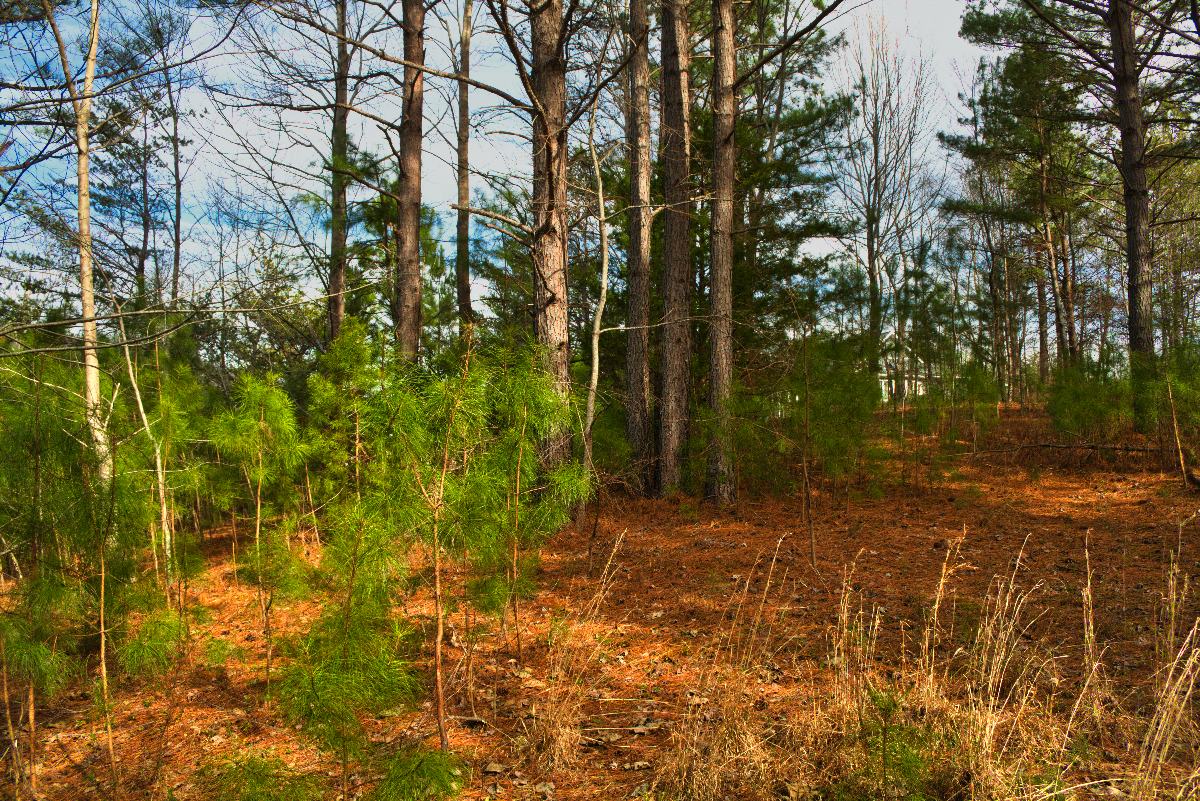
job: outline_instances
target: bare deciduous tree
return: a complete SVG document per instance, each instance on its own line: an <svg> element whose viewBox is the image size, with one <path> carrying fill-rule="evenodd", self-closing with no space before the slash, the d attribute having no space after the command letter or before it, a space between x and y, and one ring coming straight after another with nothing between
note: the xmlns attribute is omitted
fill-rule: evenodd
<svg viewBox="0 0 1200 801"><path fill-rule="evenodd" d="M847 88L854 93L854 113L847 121L845 135L846 151L836 167L836 185L846 213L855 227L847 242L853 258L861 265L868 279L867 363L872 372L880 371L884 321L884 290L886 262L900 250L905 221L913 216L912 201L932 145L932 129L928 119L931 89L928 67L923 60L905 57L879 21L871 25L849 57Z"/></svg>

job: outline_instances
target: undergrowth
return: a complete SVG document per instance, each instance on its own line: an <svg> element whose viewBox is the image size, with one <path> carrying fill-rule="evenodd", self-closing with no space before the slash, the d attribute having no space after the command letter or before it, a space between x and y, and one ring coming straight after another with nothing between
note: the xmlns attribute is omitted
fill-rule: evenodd
<svg viewBox="0 0 1200 801"><path fill-rule="evenodd" d="M906 641L915 644L900 662L882 663L876 651L885 622L855 588L852 567L844 577L838 615L829 632L826 664L818 666L802 658L785 637L785 619L769 620L768 609L775 563L758 571L766 586L759 597L749 591L754 577L746 578L742 594L732 600L723 644L715 648L701 683L679 711L669 748L657 771L655 797L685 801L780 799L947 801L1069 801L1089 790L1142 800L1196 798L1200 749L1194 698L1200 662L1196 628L1177 632L1172 649L1164 653L1148 714L1139 715L1122 708L1104 688L1102 654L1085 647L1082 681L1072 685L1061 676L1063 654L1032 636L1041 586L1029 580L1018 556L1010 573L994 580L968 642L959 644L950 593L961 562L956 548L950 548L923 630ZM1092 742L1114 751L1122 741L1131 750L1118 764L1096 761ZM764 695L763 676L777 676L782 663L798 680ZM1088 588L1081 599L1086 643L1094 613ZM1178 613L1179 595L1163 595Z"/></svg>

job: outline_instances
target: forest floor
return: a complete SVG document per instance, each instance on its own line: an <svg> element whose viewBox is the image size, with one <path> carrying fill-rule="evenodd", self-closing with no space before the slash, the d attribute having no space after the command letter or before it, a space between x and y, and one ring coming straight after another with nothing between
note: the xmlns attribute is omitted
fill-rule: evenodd
<svg viewBox="0 0 1200 801"><path fill-rule="evenodd" d="M996 577L1009 577L1030 592L1027 638L1051 649L1064 682L1079 682L1085 662L1082 594L1091 576L1096 636L1117 704L1132 710L1146 704L1156 660L1156 621L1173 552L1193 583L1200 577L1200 542L1195 521L1181 528L1200 508L1200 496L1184 488L1176 475L1115 462L1103 453L1016 449L1015 434L988 445L999 453L954 458L938 481L888 485L881 491L817 492L813 506L814 570L802 497L748 498L727 512L688 498L648 501L610 495L546 546L538 594L520 606L521 658L512 624L491 623L480 637L466 637L461 608L451 618L447 659L452 748L470 768L464 798L621 799L651 789L669 757L673 725L710 699L714 666L734 653L763 657L737 689L752 707L785 710L789 697L824 686L845 583L861 608L878 613L880 666L901 671L915 656L946 563L953 567L941 605L953 611L944 636L947 644L970 639ZM338 798L339 769L261 701L263 646L254 589L236 580L228 530L206 537L207 570L189 589L190 604L205 609L196 628L196 651L164 681L122 684L115 689L113 741L123 797L202 799L207 795L196 769L248 747L272 752L297 769L329 776L330 798ZM81 692L61 699L39 712L40 790L50 799L109 798L107 738L90 696ZM415 711L369 721L373 739L381 743L438 742L429 701ZM280 603L274 609L278 636L303 630L319 610L310 602ZM1137 759L1138 742L1114 740L1096 754L1090 772ZM427 593L417 592L404 611L421 626L432 625ZM225 642L231 655L224 666L207 664L202 643ZM563 746L562 759L550 769L534 753L554 752L554 742ZM371 776L351 776L356 786L369 787Z"/></svg>

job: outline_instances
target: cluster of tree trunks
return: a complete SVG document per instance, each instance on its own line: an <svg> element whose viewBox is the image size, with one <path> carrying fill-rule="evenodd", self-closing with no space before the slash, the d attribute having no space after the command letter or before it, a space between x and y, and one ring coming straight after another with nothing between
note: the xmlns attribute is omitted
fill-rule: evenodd
<svg viewBox="0 0 1200 801"><path fill-rule="evenodd" d="M682 488L696 354L696 185L692 161L692 35L688 0L660 0L659 13L661 216L656 214L652 194L650 15L648 0L629 0L625 57L606 79L626 76L625 134L629 168L626 336L626 433L638 466L640 490L667 494ZM349 119L354 110L355 54L368 51L402 68L402 102L394 187L380 192L393 202L383 232L396 349L406 360L419 357L422 337L422 163L425 79L431 73L456 80L457 89L457 196L455 294L461 332L473 324L470 260L470 86L509 96L470 78L474 3L463 0L454 71L444 74L426 65L424 0L402 0L403 57L374 51L351 30L352 0L335 0L332 29L293 18L328 37L330 81L328 179L330 189L326 337L337 337L347 313L350 266L348 194L353 182L364 180L350 140ZM564 397L570 393L570 323L568 289L568 132L579 115L569 111L568 42L578 31L577 7L553 0L528 4L521 26L510 21L506 2L487 0L499 33L509 49L528 100L512 102L529 113L532 172L527 240L533 271L533 328L547 367ZM777 45L755 44L759 57L739 73L737 10L732 0L711 0L711 184L708 188L710 261L705 275L708 403L713 423L707 450L706 494L724 504L736 498L736 475L729 448L734 370L735 219L754 227L756 197L737 196L739 91L755 79L758 121L764 117L763 68L801 42L843 3L835 0ZM991 301L990 342L998 376L1010 393L1021 384L1027 309L1016 297L1030 281L1013 255L1025 246L1035 286L1039 376L1049 379L1051 313L1059 363L1073 363L1084 351L1083 311L1070 214L1050 204L1054 149L1041 129L1039 223L1031 242L1017 243L1004 220L983 222ZM1151 268L1151 203L1143 84L1148 57L1138 24L1140 10L1131 0L1089 0L1065 5L1102 23L1108 40L1093 39L1092 57L1111 89L1120 147L1118 163L1123 192L1130 356L1137 422L1142 426L1152 417L1146 387L1155 374L1155 336ZM898 64L883 59L859 65L862 159L841 191L862 221L861 259L867 279L866 363L878 372L885 321L885 250L912 251L912 243L888 245L921 210L892 208L890 194L911 196L919 169L914 160L922 122L920 104L904 101ZM98 43L98 0L92 0L90 44L82 69L68 63L64 42L58 43L74 113L78 182L78 229L87 417L101 464L108 463L99 386L88 179L92 91ZM175 129L173 145L175 212L170 292L172 305L180 300L182 179L177 98L181 86L166 83ZM555 464L569 457L570 439L562 433L545 444L543 459ZM659 286L652 287L652 225L662 217ZM1047 0L1016 0L1054 27ZM910 320L898 315L895 330L902 368ZM136 272L143 285L150 245L144 240ZM148 189L143 187L143 240L149 235ZM651 318L653 289L662 300L660 319ZM43 13L54 27L54 8L43 0ZM912 83L912 93L924 92L923 73ZM753 241L745 254L752 263L758 256ZM1080 46L1069 31L1058 31L1070 44ZM82 88L69 76L83 74Z"/></svg>

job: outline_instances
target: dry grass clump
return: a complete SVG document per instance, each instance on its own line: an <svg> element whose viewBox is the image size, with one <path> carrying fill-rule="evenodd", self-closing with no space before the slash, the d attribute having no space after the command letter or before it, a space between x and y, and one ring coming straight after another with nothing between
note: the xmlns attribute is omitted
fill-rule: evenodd
<svg viewBox="0 0 1200 801"><path fill-rule="evenodd" d="M597 620L614 580L613 560L623 541L624 532L614 543L595 590L578 615L560 621L551 628L548 639L548 676L541 697L530 711L530 716L522 721L524 753L547 772L570 767L577 763L584 740L583 729L588 674L602 652L603 643L585 633Z"/></svg>
<svg viewBox="0 0 1200 801"><path fill-rule="evenodd" d="M1200 671L1200 645L1197 641L1200 624L1200 619L1194 623L1175 656L1165 668L1165 678L1161 680L1152 717L1146 729L1140 750L1137 769L1131 781L1133 797L1151 799L1177 792L1176 798L1195 798L1200 774L1200 762L1192 701ZM1191 764L1196 766L1190 774L1181 779L1171 767L1178 750L1190 750Z"/></svg>
<svg viewBox="0 0 1200 801"><path fill-rule="evenodd" d="M1184 615L1189 593L1187 577L1181 574L1177 561L1172 560L1159 612L1156 634L1156 651L1160 666L1154 677L1154 699L1151 716L1141 739L1136 770L1129 780L1131 794L1137 798L1159 798L1200 799L1200 725L1194 704L1197 682L1200 678L1200 619L1193 620L1189 626ZM1190 770L1180 765L1192 765Z"/></svg>
<svg viewBox="0 0 1200 801"><path fill-rule="evenodd" d="M544 698L531 712L531 716L522 721L523 736L528 756L542 768L549 771L572 767L577 763L583 740L582 727L584 718L582 699L575 691L575 686L556 683L549 686Z"/></svg>
<svg viewBox="0 0 1200 801"><path fill-rule="evenodd" d="M748 683L734 671L712 686L712 696L693 694L689 700L691 705L672 733L671 747L659 768L659 782L676 796L697 801L718 801L725 798L752 799L779 797L779 787L785 787L791 759L786 756L791 733L786 724L755 708L755 701L738 689Z"/></svg>
<svg viewBox="0 0 1200 801"><path fill-rule="evenodd" d="M1094 797L1092 792L1140 800L1200 798L1200 751L1194 697L1200 673L1200 620L1187 631L1165 635L1174 646L1157 680L1153 710L1138 721L1122 711L1112 697L1095 640L1090 579L1083 593L1083 678L1069 686L1060 674L1061 653L1034 638L1040 585L1024 586L1021 556L1008 574L996 578L985 600L973 636L962 646L943 644L954 606L944 602L954 575L958 549L950 549L916 653L889 667L876 658L882 619L853 588L851 569L844 578L838 617L831 629L825 670L795 673L810 680L803 688L796 680L769 702L747 690L764 664L780 662L781 650L760 636L754 647L733 648L727 644L747 641L747 630L762 631L764 600L752 617L735 610L726 639L704 681L680 713L668 756L661 761L656 784L662 798L692 801L806 799L837 801L1053 801ZM1114 731L1137 732L1142 746L1114 764L1101 765L1088 744ZM1177 608L1163 616L1177 624L1181 604L1177 580L1163 597Z"/></svg>

